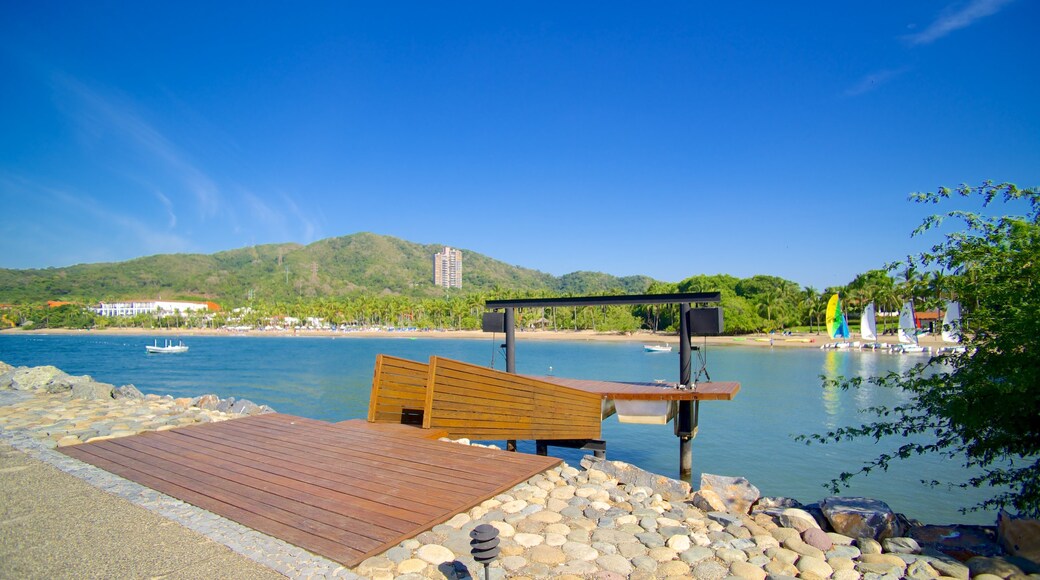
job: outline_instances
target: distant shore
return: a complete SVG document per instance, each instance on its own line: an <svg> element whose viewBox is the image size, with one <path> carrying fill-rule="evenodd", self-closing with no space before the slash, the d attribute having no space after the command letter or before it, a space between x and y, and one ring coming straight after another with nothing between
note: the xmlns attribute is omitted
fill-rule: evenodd
<svg viewBox="0 0 1040 580"><path fill-rule="evenodd" d="M491 333L469 330L461 331L385 330L377 329L355 330L345 332L326 330L261 330L239 331L205 328L175 329L110 328L101 330L51 329L32 330L10 329L0 330L0 335L78 335L90 333L127 336L168 337L216 336L281 337L350 338L405 338L428 339L488 339ZM679 338L676 334L654 333L643 331L631 333L613 333L589 331L539 330L516 331L517 340L630 342L648 344L678 344ZM694 345L705 344L720 346L740 346L774 348L817 348L836 341L823 333L796 333L791 335L773 334L753 334L737 336L696 337L692 341ZM939 336L921 335L918 340L922 346L939 347L945 345ZM879 337L878 343L898 344L898 338L893 335Z"/></svg>

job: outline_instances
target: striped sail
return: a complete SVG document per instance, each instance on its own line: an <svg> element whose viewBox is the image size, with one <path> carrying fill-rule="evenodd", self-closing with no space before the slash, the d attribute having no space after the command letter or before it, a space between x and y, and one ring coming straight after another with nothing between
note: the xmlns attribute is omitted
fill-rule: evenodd
<svg viewBox="0 0 1040 580"><path fill-rule="evenodd" d="M838 294L834 294L828 302L826 312L826 323L829 336L833 339L840 338L845 339L849 338L850 334L847 322L841 308L841 302Z"/></svg>

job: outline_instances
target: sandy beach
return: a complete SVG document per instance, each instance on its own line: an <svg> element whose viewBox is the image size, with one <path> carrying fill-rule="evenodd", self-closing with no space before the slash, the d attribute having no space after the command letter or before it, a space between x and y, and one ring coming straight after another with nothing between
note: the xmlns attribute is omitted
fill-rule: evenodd
<svg viewBox="0 0 1040 580"><path fill-rule="evenodd" d="M113 335L154 337L229 336L270 337L362 338L466 339L485 340L505 335L473 331L393 331L376 329L354 330L345 332L325 330L263 330L237 331L205 328L177 329L111 328L100 330L52 329L33 330L7 329L0 331L0 335L28 334L43 335L74 335L92 333ZM733 346L776 348L818 348L837 341L822 333L796 333L792 335L771 334L754 334L734 336L696 337L692 340L692 345ZM548 341L600 341L629 342L647 344L679 344L679 338L677 334L653 333L644 331L628 333L580 331L524 330L516 332L516 340L521 341L533 340ZM936 348L946 344L936 335L920 335L919 340L921 346ZM878 342L886 344L898 344L897 335L880 336Z"/></svg>

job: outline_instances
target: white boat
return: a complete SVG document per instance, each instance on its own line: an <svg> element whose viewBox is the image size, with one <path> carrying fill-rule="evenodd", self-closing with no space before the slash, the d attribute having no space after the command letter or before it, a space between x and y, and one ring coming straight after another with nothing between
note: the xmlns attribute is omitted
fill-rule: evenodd
<svg viewBox="0 0 1040 580"><path fill-rule="evenodd" d="M672 345L658 345L644 344L644 350L647 352L672 352Z"/></svg>
<svg viewBox="0 0 1040 580"><path fill-rule="evenodd" d="M898 334L900 345L892 350L907 354L920 354L928 352L929 349L920 346L917 337L917 330L914 312L912 302L906 301L900 311Z"/></svg>
<svg viewBox="0 0 1040 580"><path fill-rule="evenodd" d="M167 339L164 345L160 346L157 340L154 341L153 345L146 345L146 353L182 353L188 351L189 347L184 344L183 341L178 341L175 345L171 340Z"/></svg>
<svg viewBox="0 0 1040 580"><path fill-rule="evenodd" d="M939 349L939 354L953 354L965 352L965 347L959 344L961 341L961 316L959 303L956 301L948 301L946 305L946 309L943 320L942 327L941 336L944 342L957 344L955 346L943 347Z"/></svg>
<svg viewBox="0 0 1040 580"><path fill-rule="evenodd" d="M863 349L868 349L875 350L885 348L886 345L881 344L877 340L876 322L875 307L872 301L864 309L861 315L860 326L860 332L864 343L857 345Z"/></svg>

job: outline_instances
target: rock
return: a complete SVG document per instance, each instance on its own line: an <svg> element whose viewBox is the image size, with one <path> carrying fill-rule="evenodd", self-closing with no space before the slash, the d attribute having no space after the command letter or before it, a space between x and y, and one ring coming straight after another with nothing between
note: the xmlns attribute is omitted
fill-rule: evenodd
<svg viewBox="0 0 1040 580"><path fill-rule="evenodd" d="M806 511L798 508L784 508L777 517L781 526L794 529L800 534L809 529L818 529L822 530L813 516Z"/></svg>
<svg viewBox="0 0 1040 580"><path fill-rule="evenodd" d="M613 554L607 554L596 559L596 564L605 571L621 575L626 578L632 572L634 568L629 560L621 555Z"/></svg>
<svg viewBox="0 0 1040 580"><path fill-rule="evenodd" d="M527 559L534 562L555 566L567 562L567 557L563 550L557 547L542 544L529 549L526 555Z"/></svg>
<svg viewBox="0 0 1040 580"><path fill-rule="evenodd" d="M195 398L193 401L193 406L207 410L216 410L220 402L220 398L213 394L208 394Z"/></svg>
<svg viewBox="0 0 1040 580"><path fill-rule="evenodd" d="M701 477L700 490L708 489L716 492L726 505L728 510L735 513L745 514L749 513L751 507L761 496L759 489L753 485L745 477L731 477L704 473Z"/></svg>
<svg viewBox="0 0 1040 580"><path fill-rule="evenodd" d="M78 399L99 400L112 399L115 388L112 384L96 382L88 378L88 380L82 381L75 381L71 388L73 397Z"/></svg>
<svg viewBox="0 0 1040 580"><path fill-rule="evenodd" d="M879 540L884 538L902 535L902 531L895 514L884 502L874 499L858 497L829 497L820 502L820 507L824 515L834 531L840 534L852 537L869 537Z"/></svg>
<svg viewBox="0 0 1040 580"><path fill-rule="evenodd" d="M1002 509L998 515L997 536L999 544L1011 555L1021 557L1036 563L1040 564L1040 520L1020 518L1014 518Z"/></svg>
<svg viewBox="0 0 1040 580"><path fill-rule="evenodd" d="M216 405L216 410L223 412L230 412L230 410L233 406L235 402L235 397L229 397L222 400Z"/></svg>
<svg viewBox="0 0 1040 580"><path fill-rule="evenodd" d="M939 577L939 573L924 560L916 560L909 565L904 575L904 577L914 580L928 580Z"/></svg>
<svg viewBox="0 0 1040 580"><path fill-rule="evenodd" d="M978 556L970 559L965 563L969 570L972 578L985 574L989 574L1003 578L1007 578L1013 575L1025 576L1021 569L1001 558L993 558Z"/></svg>
<svg viewBox="0 0 1040 580"><path fill-rule="evenodd" d="M975 556L997 556L1004 553L997 541L996 529L992 526L960 525L923 525L911 528L908 535L919 543L923 552L931 550L952 556L960 561L965 561Z"/></svg>
<svg viewBox="0 0 1040 580"><path fill-rule="evenodd" d="M863 554L860 558L860 563L875 564L898 568L902 570L907 567L907 563L896 555L890 554Z"/></svg>
<svg viewBox="0 0 1040 580"><path fill-rule="evenodd" d="M112 394L113 398L117 399L138 400L144 399L144 395L132 384L128 384L115 388Z"/></svg>
<svg viewBox="0 0 1040 580"><path fill-rule="evenodd" d="M753 512L761 511L771 509L801 508L802 504L793 498L779 497L760 497L751 508Z"/></svg>
<svg viewBox="0 0 1040 580"><path fill-rule="evenodd" d="M9 371L13 369L14 367L2 361L0 361L0 375Z"/></svg>
<svg viewBox="0 0 1040 580"><path fill-rule="evenodd" d="M767 576L766 572L762 568L746 562L736 561L730 564L730 573L734 576L748 580L765 580Z"/></svg>
<svg viewBox="0 0 1040 580"><path fill-rule="evenodd" d="M856 542L861 554L878 554L882 553L882 547L880 543L872 538L867 538L858 538Z"/></svg>
<svg viewBox="0 0 1040 580"><path fill-rule="evenodd" d="M882 545L885 552L907 554L916 554L920 553L921 549L920 545L912 538L906 537L895 537L891 538L886 538L882 540Z"/></svg>
<svg viewBox="0 0 1040 580"><path fill-rule="evenodd" d="M833 573L833 569L824 559L811 556L806 556L802 555L795 564L800 573L805 574L812 574L822 579L827 578Z"/></svg>
<svg viewBox="0 0 1040 580"><path fill-rule="evenodd" d="M48 384L56 380L60 381L69 376L56 367L48 365L37 367L17 367L0 375L0 388L9 388L14 390L27 391L46 390Z"/></svg>
<svg viewBox="0 0 1040 580"><path fill-rule="evenodd" d="M609 461L590 455L585 455L580 464L588 470L600 470L619 482L629 486L641 486L651 488L655 494L660 494L666 501L683 501L690 495L690 483L661 476L620 461Z"/></svg>
<svg viewBox="0 0 1040 580"><path fill-rule="evenodd" d="M804 542L809 545L826 552L832 549L833 543L829 535L818 528L811 528L802 532L801 536Z"/></svg>
<svg viewBox="0 0 1040 580"><path fill-rule="evenodd" d="M436 544L425 544L416 551L416 556L424 561L434 565L439 565L443 563L453 561L455 557L454 553L446 547Z"/></svg>
<svg viewBox="0 0 1040 580"><path fill-rule="evenodd" d="M723 512L727 510L727 506L721 497L715 492L711 490L699 490L692 495L692 502L694 506L706 512Z"/></svg>

